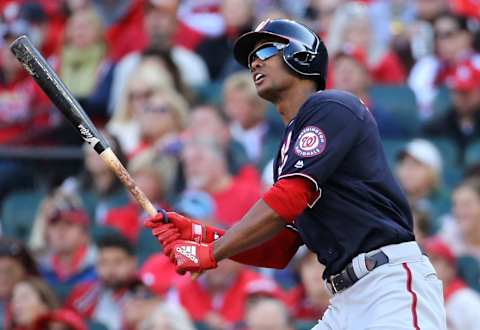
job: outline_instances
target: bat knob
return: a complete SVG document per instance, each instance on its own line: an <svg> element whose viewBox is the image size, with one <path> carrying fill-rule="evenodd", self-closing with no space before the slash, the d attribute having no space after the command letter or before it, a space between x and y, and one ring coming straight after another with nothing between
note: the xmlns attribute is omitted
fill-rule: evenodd
<svg viewBox="0 0 480 330"><path fill-rule="evenodd" d="M161 213L163 218L163 222L166 223L170 222L168 220L168 215L166 210L159 208L161 209L156 210L159 212L157 213Z"/></svg>

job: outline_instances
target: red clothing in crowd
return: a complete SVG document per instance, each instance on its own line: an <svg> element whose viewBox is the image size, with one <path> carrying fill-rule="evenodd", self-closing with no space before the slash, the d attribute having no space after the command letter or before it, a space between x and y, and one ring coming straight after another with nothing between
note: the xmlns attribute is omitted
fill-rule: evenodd
<svg viewBox="0 0 480 330"><path fill-rule="evenodd" d="M51 116L48 110L50 106L50 102L43 92L39 89L32 79L22 70L17 79L11 82L0 82L0 144L9 142L18 138L28 140L27 132L31 132L35 129L40 129L48 127Z"/></svg>
<svg viewBox="0 0 480 330"><path fill-rule="evenodd" d="M106 36L109 49L109 57L114 61L118 61L125 55L131 52L140 50L144 47L146 40L144 29L144 0L133 0L129 12L117 22L116 22L111 26L107 27Z"/></svg>
<svg viewBox="0 0 480 330"><path fill-rule="evenodd" d="M245 303L250 294L252 294L251 287L255 287L255 283L270 281L259 274L247 269L241 270L236 279L226 291L219 301L212 296L201 283L201 279L196 281L186 280L178 284L178 292L181 305L186 309L193 321L204 321L207 315L211 312L215 312L228 322L235 323L242 320L244 316L244 311Z"/></svg>
<svg viewBox="0 0 480 330"><path fill-rule="evenodd" d="M374 82L381 84L404 84L406 79L406 75L405 70L400 61L397 55L392 52L387 52L378 63L370 68L370 71Z"/></svg>
<svg viewBox="0 0 480 330"><path fill-rule="evenodd" d="M146 215L143 209L135 202L131 202L124 206L113 208L109 210L105 217L105 225L110 226L118 230L126 237L132 242L136 242L141 229L143 225L143 220ZM167 205L163 204L160 207L167 210L170 208Z"/></svg>
<svg viewBox="0 0 480 330"><path fill-rule="evenodd" d="M250 175L250 172L246 172L234 177L229 187L223 191L211 193L212 198L214 199L216 208L215 213L215 220L221 224L229 227L241 219L246 213L261 197L261 187L259 181L254 175Z"/></svg>
<svg viewBox="0 0 480 330"><path fill-rule="evenodd" d="M328 306L329 305L322 306L321 308L317 308L313 306L306 296L304 286L300 285L288 291L286 300L287 304L292 312L292 316L297 320L312 321L317 321L322 317Z"/></svg>

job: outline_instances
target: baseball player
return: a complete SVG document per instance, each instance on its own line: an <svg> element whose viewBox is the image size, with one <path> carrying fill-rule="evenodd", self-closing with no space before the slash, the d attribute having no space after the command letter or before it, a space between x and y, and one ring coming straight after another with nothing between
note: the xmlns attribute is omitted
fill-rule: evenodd
<svg viewBox="0 0 480 330"><path fill-rule="evenodd" d="M258 94L263 98L274 103L286 126L282 142L274 163L274 184L238 223L225 232L174 213L168 213L169 224L165 224L161 214L148 220L147 225L165 247L165 252L175 264L178 272L200 272L214 268L223 259L228 258L251 265L280 268L285 267L300 245L304 244L318 256L318 261L326 266L323 276L326 285L332 295L329 308L314 329L389 329L446 329L442 290L442 286L428 258L421 252L412 232L412 216L406 199L388 167L375 121L362 101L351 94L336 90L325 91L328 56L323 42L307 27L294 21L283 19L263 21L254 31L242 35L235 43L234 54L239 62L250 69Z"/></svg>

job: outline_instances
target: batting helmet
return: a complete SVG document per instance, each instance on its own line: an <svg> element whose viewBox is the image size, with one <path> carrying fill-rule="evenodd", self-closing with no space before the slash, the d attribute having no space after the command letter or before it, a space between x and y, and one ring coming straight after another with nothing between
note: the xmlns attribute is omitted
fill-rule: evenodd
<svg viewBox="0 0 480 330"><path fill-rule="evenodd" d="M248 67L249 56L254 49L255 45L261 40L267 38L279 40L287 45L283 50L283 59L289 68L301 76L313 80L317 83L318 89L325 89L325 85L327 73L328 59L327 49L322 41L314 32L304 25L294 21L286 19L268 19L259 24L255 30L244 34L237 39L234 46L234 55L237 61L244 66Z"/></svg>

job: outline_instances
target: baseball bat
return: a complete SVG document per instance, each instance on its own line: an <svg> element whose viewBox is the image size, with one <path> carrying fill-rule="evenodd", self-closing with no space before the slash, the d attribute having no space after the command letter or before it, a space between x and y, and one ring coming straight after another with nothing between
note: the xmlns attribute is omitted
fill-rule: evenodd
<svg viewBox="0 0 480 330"><path fill-rule="evenodd" d="M159 212L163 213L165 222L168 221L167 214L163 209L157 210L143 192L137 185L126 169L121 163L104 138L97 129L66 85L61 80L45 59L27 37L24 35L17 38L10 46L11 51L44 92L75 128L82 138L86 142L98 153L103 160L121 181L139 204L150 216L154 216ZM192 278L196 278L199 274L193 273Z"/></svg>

